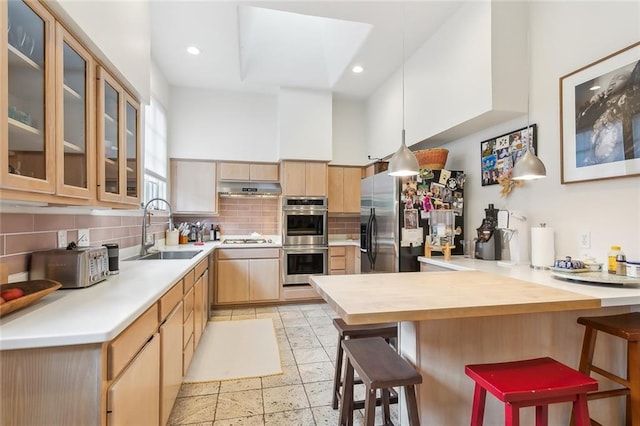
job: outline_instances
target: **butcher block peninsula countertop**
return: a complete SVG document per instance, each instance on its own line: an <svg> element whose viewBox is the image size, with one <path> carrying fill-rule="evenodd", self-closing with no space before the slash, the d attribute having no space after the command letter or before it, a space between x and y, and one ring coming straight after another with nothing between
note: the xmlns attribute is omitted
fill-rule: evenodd
<svg viewBox="0 0 640 426"><path fill-rule="evenodd" d="M548 312L597 308L601 306L598 298L496 274L478 271L425 272L323 276L312 276L311 281L315 289L348 324L361 324L377 322L410 321Z"/></svg>

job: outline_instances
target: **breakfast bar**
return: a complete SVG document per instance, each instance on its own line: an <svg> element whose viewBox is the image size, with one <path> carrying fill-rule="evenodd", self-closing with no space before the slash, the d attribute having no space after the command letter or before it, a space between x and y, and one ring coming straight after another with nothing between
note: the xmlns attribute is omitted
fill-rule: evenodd
<svg viewBox="0 0 640 426"><path fill-rule="evenodd" d="M640 302L640 287L613 289L568 284L554 279L545 271L529 271L521 269L519 279L515 270L505 269L503 273L468 270L433 272L370 274L343 276L312 276L312 285L348 324L400 321L399 344L401 353L422 374L423 382L418 391L418 398L421 424L446 425L456 426L470 423L474 382L464 375L465 364L497 362L548 356L576 369L579 360L583 328L576 323L578 316L622 313L636 309ZM606 424L621 424L624 417L623 398L593 402L589 405L593 417L603 419ZM622 373L626 365L622 343L612 339L606 343L612 349L600 359L603 366ZM485 424L503 424L503 405L490 396L486 403ZM554 404L549 407L549 424L569 424L570 404ZM521 414L523 424L532 423L535 410L527 408ZM616 300L615 290L621 291L625 297ZM609 296L620 303L607 301ZM406 408L400 404L401 414Z"/></svg>

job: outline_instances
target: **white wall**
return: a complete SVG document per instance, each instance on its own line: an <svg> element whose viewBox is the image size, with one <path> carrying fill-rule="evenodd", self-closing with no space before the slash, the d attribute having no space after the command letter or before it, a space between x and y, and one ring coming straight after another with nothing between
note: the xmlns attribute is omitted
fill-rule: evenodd
<svg viewBox="0 0 640 426"><path fill-rule="evenodd" d="M241 161L254 161L273 162L278 161L277 130L278 98L274 95L172 87L170 95L171 101L169 108L169 157L176 158L219 159Z"/></svg>
<svg viewBox="0 0 640 426"><path fill-rule="evenodd" d="M170 86L163 73L153 60L151 64L150 83L150 94L154 97L166 110L170 104Z"/></svg>
<svg viewBox="0 0 640 426"><path fill-rule="evenodd" d="M556 230L556 256L590 254L603 261L610 245L620 244L629 259L640 259L640 177L636 177L561 185L560 180L559 78L607 55L640 40L640 2L596 2L531 2L532 73L531 92L531 122L538 124L538 144L540 157L546 165L548 175L545 179L525 183L524 187L516 188L508 198L499 197L499 186L482 187L480 180L480 141L526 126L526 117L495 126L445 145L450 151L447 168L466 170L468 179L465 192L466 226L467 235L475 235L475 230L480 224L487 204L494 203L497 208L522 211L529 219L529 226L536 226L543 221ZM580 249L578 243L579 232L591 231L591 249Z"/></svg>
<svg viewBox="0 0 640 426"><path fill-rule="evenodd" d="M343 165L366 165L372 161L367 159L365 129L365 119L366 111L364 101L339 98L334 96L333 101L332 139L332 164Z"/></svg>
<svg viewBox="0 0 640 426"><path fill-rule="evenodd" d="M292 159L330 161L332 157L332 96L331 92L326 91L286 88L281 88L279 92L277 109L278 117L278 146L280 159Z"/></svg>
<svg viewBox="0 0 640 426"><path fill-rule="evenodd" d="M151 62L149 0L123 1L105 1L51 0L46 3L70 26L101 60L107 64L119 79L124 79L141 97L142 103L148 103L150 95L150 78Z"/></svg>

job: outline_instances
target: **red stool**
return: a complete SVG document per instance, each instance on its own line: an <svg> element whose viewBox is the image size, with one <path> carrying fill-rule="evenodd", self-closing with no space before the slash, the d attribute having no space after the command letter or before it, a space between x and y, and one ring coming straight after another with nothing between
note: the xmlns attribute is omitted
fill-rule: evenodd
<svg viewBox="0 0 640 426"><path fill-rule="evenodd" d="M486 393L487 390L500 400L505 403L505 426L519 426L519 409L523 407L536 406L536 426L546 426L548 422L548 404L572 401L576 425L581 426L590 426L587 402L587 392L598 389L598 381L550 358L541 358L519 361L489 364L467 365L464 372L476 382L475 386L471 426L482 426L483 422Z"/></svg>

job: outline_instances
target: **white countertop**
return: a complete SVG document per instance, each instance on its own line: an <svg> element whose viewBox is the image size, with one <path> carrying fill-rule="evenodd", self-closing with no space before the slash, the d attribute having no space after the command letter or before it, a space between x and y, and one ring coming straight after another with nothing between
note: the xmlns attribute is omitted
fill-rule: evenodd
<svg viewBox="0 0 640 426"><path fill-rule="evenodd" d="M107 342L112 340L139 316L151 306L187 272L210 253L216 246L220 246L220 242L210 242L198 247L193 244L166 247L167 250L191 250L202 249L201 253L188 260L120 260L120 274L107 277L105 281L86 288L57 290L23 309L12 313L0 319L0 349L4 350Z"/></svg>
<svg viewBox="0 0 640 426"><path fill-rule="evenodd" d="M470 271L475 270L507 276L560 289L567 290L584 295L599 298L603 307L616 306L640 305L640 285L633 284L627 285L588 284L554 278L549 270L532 269L528 264L509 266L500 266L497 261L491 261L467 258L460 256L452 256L451 261L446 261L441 257L418 257L418 261L449 269L461 271Z"/></svg>

